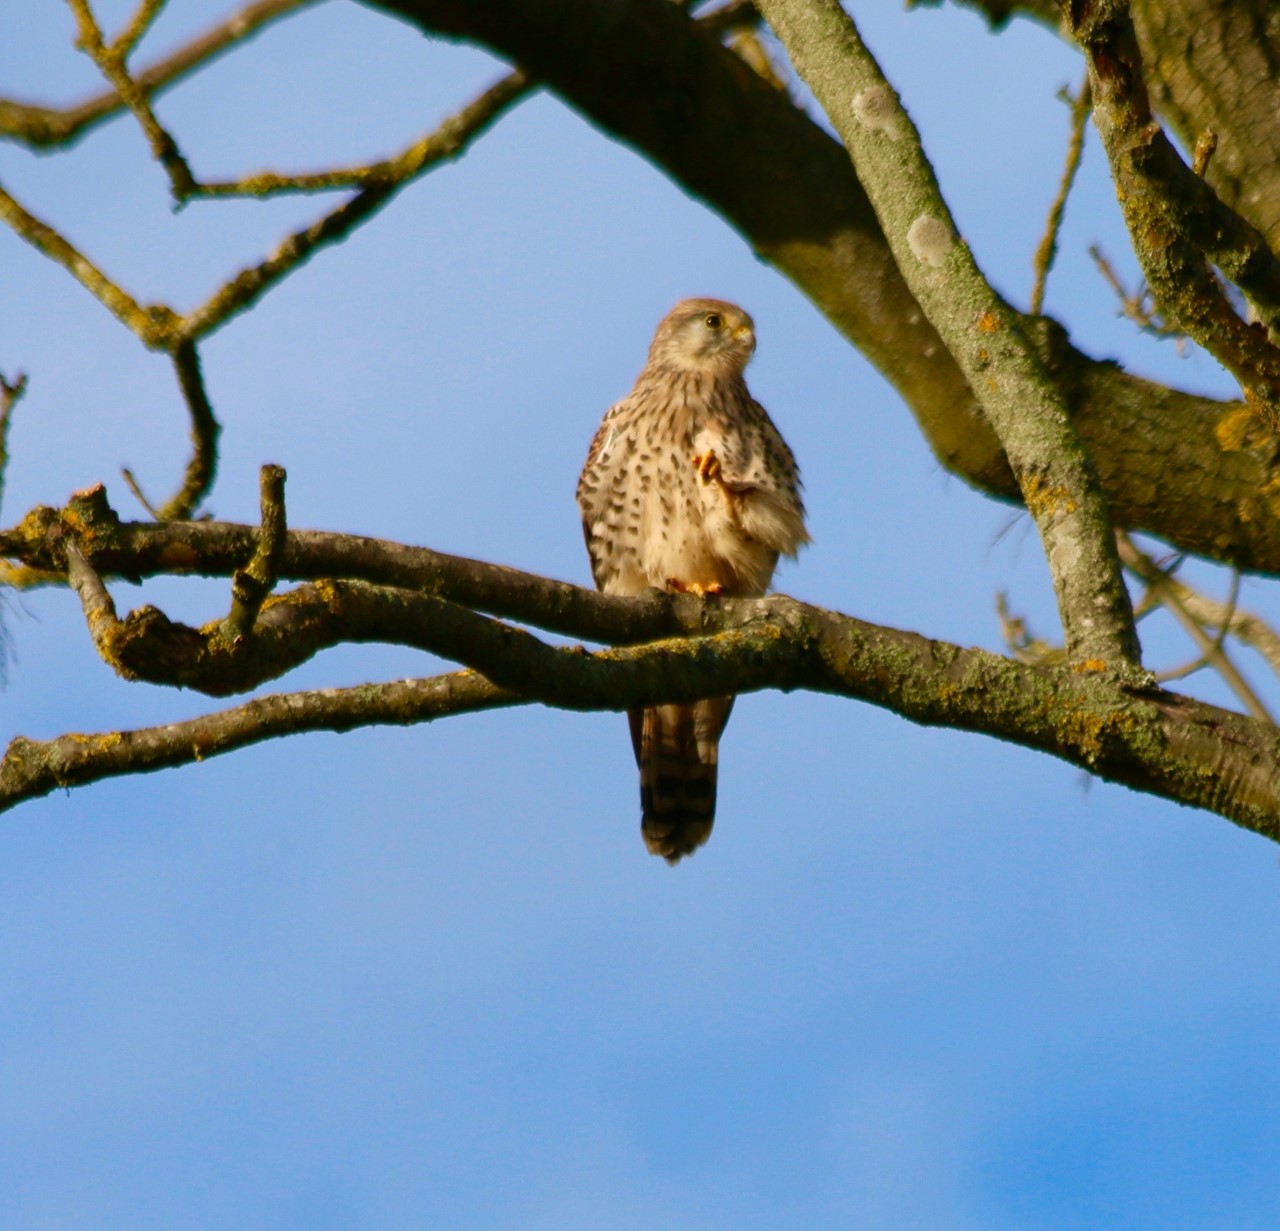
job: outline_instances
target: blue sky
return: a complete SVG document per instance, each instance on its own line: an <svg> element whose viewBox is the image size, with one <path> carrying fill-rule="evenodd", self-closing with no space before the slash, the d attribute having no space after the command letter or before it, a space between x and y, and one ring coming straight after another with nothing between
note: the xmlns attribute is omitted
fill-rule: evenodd
<svg viewBox="0 0 1280 1231"><path fill-rule="evenodd" d="M867 706L802 694L741 699L723 745L719 818L712 844L674 871L643 853L630 747L622 718L522 709L405 729L292 739L181 770L28 803L0 820L0 1222L23 1231L69 1228L756 1228L1261 1228L1275 1225L1280 866L1274 847L1216 818L1086 779L1075 768L986 739L919 728ZM308 266L203 348L209 389L225 428L214 515L252 521L261 463L287 466L290 524L386 536L588 582L572 487L599 415L631 386L656 320L685 294L741 301L756 317L760 346L749 377L801 460L815 543L778 581L797 597L927 634L997 648L996 590L1049 636L1057 624L1033 528L940 470L893 392L799 294L710 213L545 95L522 104L466 157L417 183L381 218ZM159 104L200 175L325 165L391 153L467 99L500 71L481 53L432 42L347 0L331 0L221 62ZM993 38L971 14L859 4L856 16L923 132L959 225L997 286L1020 305L1065 144L1066 112L1054 92L1080 82L1078 58L1043 31L1019 27ZM12 433L4 519L103 479L124 516L141 516L117 475L128 464L156 498L177 485L187 428L169 372L62 271L0 232L0 370L32 378ZM318 201L195 204L176 217L136 128L118 120L56 158L0 146L0 181L140 296L187 308L323 207ZM5 738L135 726L193 716L212 702L118 682L96 657L66 593L9 595ZM1081 346L1187 388L1230 394L1212 362L1133 335L1083 252L1095 240L1133 277L1100 151L1090 142L1047 301ZM0 10L0 94L67 102L95 86L63 5L26 3ZM300 688L431 673L437 665L405 650L364 647L327 654L285 681ZM113 588L122 608L150 601L191 622L226 611L226 585L174 580ZM162 49L226 10L203 0L163 16L149 46ZM1188 656L1157 620L1143 627L1156 666ZM1243 605L1274 614L1272 590L1246 582ZM1204 566L1195 574L1223 594L1226 578Z"/></svg>

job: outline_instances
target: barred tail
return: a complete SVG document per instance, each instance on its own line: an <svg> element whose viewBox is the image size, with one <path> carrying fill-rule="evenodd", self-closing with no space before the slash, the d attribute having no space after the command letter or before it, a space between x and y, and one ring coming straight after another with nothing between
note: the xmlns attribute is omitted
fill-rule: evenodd
<svg viewBox="0 0 1280 1231"><path fill-rule="evenodd" d="M674 864L706 842L714 824L719 740L733 703L732 696L703 700L691 705L666 705L628 711L633 743L639 769L642 810L642 835L648 850Z"/></svg>

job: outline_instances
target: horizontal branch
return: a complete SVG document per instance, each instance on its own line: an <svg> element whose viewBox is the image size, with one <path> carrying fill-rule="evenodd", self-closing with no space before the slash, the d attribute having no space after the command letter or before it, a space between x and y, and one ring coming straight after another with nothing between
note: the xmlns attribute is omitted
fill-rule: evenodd
<svg viewBox="0 0 1280 1231"><path fill-rule="evenodd" d="M576 710L603 710L764 689L806 689L867 701L919 723L979 732L1055 755L1101 777L1177 801L1210 809L1274 840L1280 840L1280 784L1275 771L1280 735L1273 726L1152 687L1136 688L1109 672L1026 665L997 655L879 626L782 597L731 602L657 595L650 599L604 599L605 607L633 608L643 621L658 603L673 615L691 603L709 613L705 624L739 624L711 635L671 638L594 652L548 645L533 635L458 608L454 625L428 623L420 638L444 643L462 659L482 666L488 678L468 673L405 685L373 685L344 692L263 698L224 713L173 727L37 742L15 739L0 767L0 809L55 788L195 760L261 739L298 731L424 720L466 710L533 701ZM434 599L438 611L453 606Z"/></svg>
<svg viewBox="0 0 1280 1231"><path fill-rule="evenodd" d="M540 626L564 635L622 644L714 629L705 624L709 609L692 596L650 592L642 599L621 599L515 569L385 540L328 532L288 530L278 561L278 577L292 581L346 579L446 598L465 607ZM252 558L258 539L257 527L212 521L159 523L120 522L106 500L105 489L96 487L77 494L62 511L43 505L31 511L18 526L0 532L0 556L45 573L65 573L61 542L65 526L73 530L86 561L104 580L184 574L228 578Z"/></svg>
<svg viewBox="0 0 1280 1231"><path fill-rule="evenodd" d="M17 736L10 744L0 765L0 812L52 792L124 775L143 773L198 762L273 738L313 731L343 732L372 725L405 725L429 722L441 717L523 703L473 672L465 671L426 679L272 695L254 699L237 707L182 722L136 730L92 735L72 734L41 742Z"/></svg>

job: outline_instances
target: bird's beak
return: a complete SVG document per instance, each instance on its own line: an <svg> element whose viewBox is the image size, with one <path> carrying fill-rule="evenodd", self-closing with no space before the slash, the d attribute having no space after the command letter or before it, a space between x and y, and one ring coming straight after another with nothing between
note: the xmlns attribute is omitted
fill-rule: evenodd
<svg viewBox="0 0 1280 1231"><path fill-rule="evenodd" d="M735 329L734 334L735 339L745 341L750 351L754 352L756 345L756 339L752 328L746 325L742 325Z"/></svg>

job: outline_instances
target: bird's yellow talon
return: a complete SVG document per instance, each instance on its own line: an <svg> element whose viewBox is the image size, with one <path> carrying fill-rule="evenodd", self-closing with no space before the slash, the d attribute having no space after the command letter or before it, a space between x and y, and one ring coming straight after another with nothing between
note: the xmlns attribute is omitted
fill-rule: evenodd
<svg viewBox="0 0 1280 1231"><path fill-rule="evenodd" d="M692 459L692 463L704 483L709 483L720 480L722 470L720 462L714 451L712 450L704 454L695 455Z"/></svg>

